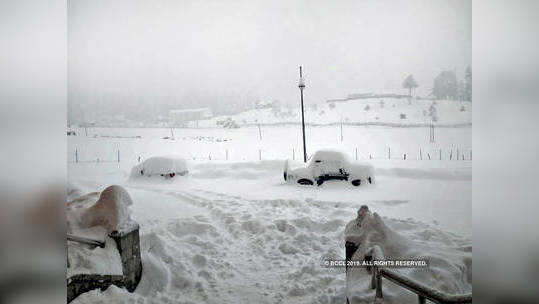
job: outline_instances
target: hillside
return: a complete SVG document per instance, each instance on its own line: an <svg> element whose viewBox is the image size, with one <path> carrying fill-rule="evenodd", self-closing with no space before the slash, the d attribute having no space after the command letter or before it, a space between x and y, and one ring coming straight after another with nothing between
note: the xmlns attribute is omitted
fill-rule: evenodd
<svg viewBox="0 0 539 304"><path fill-rule="evenodd" d="M373 98L369 99L357 99L312 106L306 100L305 111L305 119L307 124L316 125L325 125L341 123L353 125L379 125L402 126L418 126L429 125L434 118L435 124L442 126L470 125L472 121L472 103L449 100L442 100L434 101L428 100L388 98ZM199 122L199 127L213 127L223 125L223 122L233 120L236 125L271 124L296 124L302 122L299 107L294 109L280 107L278 108L254 109L233 115L219 116Z"/></svg>

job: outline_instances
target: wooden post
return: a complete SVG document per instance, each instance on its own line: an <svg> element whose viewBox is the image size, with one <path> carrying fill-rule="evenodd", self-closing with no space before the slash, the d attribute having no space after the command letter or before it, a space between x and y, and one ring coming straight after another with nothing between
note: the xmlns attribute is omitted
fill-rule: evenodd
<svg viewBox="0 0 539 304"><path fill-rule="evenodd" d="M431 158L430 153L427 153L428 159L431 160Z"/></svg>
<svg viewBox="0 0 539 304"><path fill-rule="evenodd" d="M293 158L294 161L295 159L295 151L293 147L292 149L293 155L292 159Z"/></svg>
<svg viewBox="0 0 539 304"><path fill-rule="evenodd" d="M355 159L357 162L358 158L358 149L356 146L355 151Z"/></svg>
<svg viewBox="0 0 539 304"><path fill-rule="evenodd" d="M472 160L472 151L470 148L470 154L469 152L470 156L469 159Z"/></svg>
<svg viewBox="0 0 539 304"><path fill-rule="evenodd" d="M404 153L403 158L405 161L406 159L406 153Z"/></svg>
<svg viewBox="0 0 539 304"><path fill-rule="evenodd" d="M459 160L459 150L457 147L457 153L456 151L457 156L457 160Z"/></svg>
<svg viewBox="0 0 539 304"><path fill-rule="evenodd" d="M452 154L453 152L451 148L450 155L449 159L452 160Z"/></svg>
<svg viewBox="0 0 539 304"><path fill-rule="evenodd" d="M75 149L75 162L78 163L78 149Z"/></svg>
<svg viewBox="0 0 539 304"><path fill-rule="evenodd" d="M261 162L261 151L259 148L259 159Z"/></svg>
<svg viewBox="0 0 539 304"><path fill-rule="evenodd" d="M391 150L389 146L388 149L388 159L391 159Z"/></svg>
<svg viewBox="0 0 539 304"><path fill-rule="evenodd" d="M420 147L419 152L420 156L420 160L422 160L422 150Z"/></svg>
<svg viewBox="0 0 539 304"><path fill-rule="evenodd" d="M343 122L341 117L340 130L340 137L342 143L343 140Z"/></svg>
<svg viewBox="0 0 539 304"><path fill-rule="evenodd" d="M442 150L440 147L439 156L439 160L442 160Z"/></svg>
<svg viewBox="0 0 539 304"><path fill-rule="evenodd" d="M345 246L345 260L347 261L351 261L353 255L357 250L360 247L354 243L349 241L346 241ZM347 273L348 269L348 267L346 264L345 266L345 270Z"/></svg>
<svg viewBox="0 0 539 304"><path fill-rule="evenodd" d="M119 164L120 162L120 151L118 148L117 153L117 160Z"/></svg>
<svg viewBox="0 0 539 304"><path fill-rule="evenodd" d="M382 276L379 271L378 267L375 267L376 277L376 298L383 298L382 283Z"/></svg>
<svg viewBox="0 0 539 304"><path fill-rule="evenodd" d="M228 149L225 150L226 154L226 160L228 160Z"/></svg>
<svg viewBox="0 0 539 304"><path fill-rule="evenodd" d="M259 138L259 140L262 140L262 136L260 123L258 123Z"/></svg>
<svg viewBox="0 0 539 304"><path fill-rule="evenodd" d="M116 244L121 258L124 280L126 289L130 292L134 291L140 281L142 274L142 266L140 248L139 228L138 224L134 227L125 231L114 231L108 235L116 242Z"/></svg>

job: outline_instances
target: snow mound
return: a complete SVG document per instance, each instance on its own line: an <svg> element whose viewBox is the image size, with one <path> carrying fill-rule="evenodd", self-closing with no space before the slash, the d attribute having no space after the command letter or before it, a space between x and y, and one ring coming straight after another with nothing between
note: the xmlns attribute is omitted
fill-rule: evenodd
<svg viewBox="0 0 539 304"><path fill-rule="evenodd" d="M131 198L125 189L119 186L113 185L100 192L93 192L76 198L68 202L66 211L67 223L67 232L74 235L105 242L105 248L94 247L75 242L68 242L68 258L71 266L67 268L67 277L77 274L123 274L122 265L118 250L113 239L108 236L110 232L130 229L135 224L131 219L131 213L129 207L133 204Z"/></svg>
<svg viewBox="0 0 539 304"><path fill-rule="evenodd" d="M387 223L376 213L367 212L362 219L352 221L347 224L345 231L345 239L360 245L352 258L354 260L362 260L369 249L374 245L380 246L386 259L425 259L429 266L425 268L399 268L398 271L412 278L429 286L450 294L458 294L472 292L472 252L471 241L463 239L450 233L444 232L435 228L408 220L392 220ZM363 268L354 268L349 272L348 281L348 296L352 303L362 303L374 300L374 290L370 289L370 274ZM417 297L404 288L393 284L384 284L384 303L417 303Z"/></svg>
<svg viewBox="0 0 539 304"><path fill-rule="evenodd" d="M159 156L155 157L150 157L140 164L136 165L132 170L131 175L132 179L134 177L158 175L164 175L173 174L184 175L188 173L187 165L185 159L174 156Z"/></svg>
<svg viewBox="0 0 539 304"><path fill-rule="evenodd" d="M133 225L133 221L131 219L129 207L133 204L132 199L124 188L120 186L114 185L108 187L100 194L99 198L95 204L89 207L81 213L79 223L79 228L88 228L96 226L101 226L109 233L113 231L118 231L127 229Z"/></svg>

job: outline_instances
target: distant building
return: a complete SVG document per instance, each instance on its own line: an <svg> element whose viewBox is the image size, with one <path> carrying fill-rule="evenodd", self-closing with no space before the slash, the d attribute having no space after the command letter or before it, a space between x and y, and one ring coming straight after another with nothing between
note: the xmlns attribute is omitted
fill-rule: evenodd
<svg viewBox="0 0 539 304"><path fill-rule="evenodd" d="M184 125L189 122L192 121L207 119L211 118L213 115L211 109L207 108L198 108L194 109L185 109L169 110L169 116L170 120L173 125Z"/></svg>

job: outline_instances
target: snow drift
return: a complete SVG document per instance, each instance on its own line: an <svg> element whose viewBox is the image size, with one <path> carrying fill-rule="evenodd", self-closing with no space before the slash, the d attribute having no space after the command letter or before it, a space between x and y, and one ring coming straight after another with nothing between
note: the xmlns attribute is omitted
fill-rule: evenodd
<svg viewBox="0 0 539 304"><path fill-rule="evenodd" d="M472 288L472 249L471 242L460 238L453 234L441 231L429 226L402 220L392 220L390 226L376 213L372 214L367 213L361 221L354 220L347 224L345 232L345 239L359 245L358 250L353 254L352 260L362 260L369 249L374 245L380 246L386 259L425 259L429 266L425 268L400 268L398 271L412 278L429 286L450 294L459 294L471 292ZM351 268L347 279L348 289L348 296L352 303L371 303L374 298L374 290L370 289L370 274L363 268ZM416 295L395 284L384 284L384 303L417 303Z"/></svg>
<svg viewBox="0 0 539 304"><path fill-rule="evenodd" d="M115 242L107 235L113 231L119 231L130 228L134 223L131 218L131 212L129 208L133 203L131 198L125 189L120 186L113 185L108 187L100 193L94 192L78 197L67 203L66 218L67 216L67 232L75 235L105 242L105 248L92 248L87 245L73 242L68 242L68 258L71 266L67 268L67 276L81 273L90 274L122 274L122 269L121 260ZM72 185L72 192L76 190Z"/></svg>

